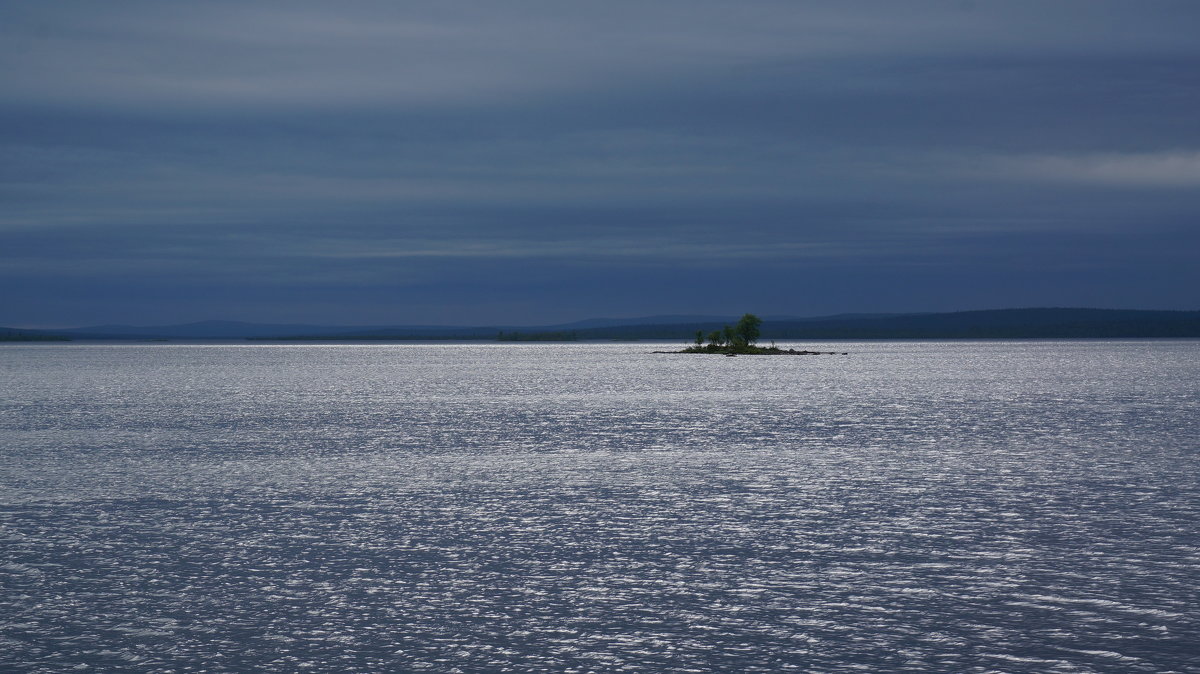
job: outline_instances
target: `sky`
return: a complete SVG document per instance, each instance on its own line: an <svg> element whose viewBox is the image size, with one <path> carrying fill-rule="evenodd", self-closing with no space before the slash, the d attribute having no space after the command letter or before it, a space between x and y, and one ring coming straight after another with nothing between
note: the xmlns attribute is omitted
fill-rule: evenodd
<svg viewBox="0 0 1200 674"><path fill-rule="evenodd" d="M1200 310L1200 3L1192 1L846 1L466 2L0 2L0 326L61 327L106 323L165 324L209 319L344 324L548 324L588 318L675 314L815 316L851 312L946 311L1039 306Z"/></svg>

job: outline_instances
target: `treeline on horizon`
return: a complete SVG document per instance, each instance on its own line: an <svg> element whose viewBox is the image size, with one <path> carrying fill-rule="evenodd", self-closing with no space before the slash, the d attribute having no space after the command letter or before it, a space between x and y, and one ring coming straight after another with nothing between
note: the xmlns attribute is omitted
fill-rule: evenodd
<svg viewBox="0 0 1200 674"><path fill-rule="evenodd" d="M764 320L761 330L763 339L792 340L835 339L1016 339L1051 338L1200 338L1200 312L1029 309L983 311L931 314L907 314L895 316L836 318L782 321ZM723 324L712 323L648 326L620 326L579 331L581 339L686 339L698 332L722 329Z"/></svg>
<svg viewBox="0 0 1200 674"><path fill-rule="evenodd" d="M761 338L779 340L884 339L1180 338L1200 338L1200 311L1169 311L1038 308L915 314L853 316L779 320L765 319L761 327ZM281 335L254 335L249 332L259 326L247 325L245 334L207 335L180 335L179 326L168 328L142 328L130 333L89 334L87 330L30 330L0 328L0 341L60 341L68 339L99 339L210 338L270 341L501 341L505 342L568 341L692 340L697 332L720 330L731 321L704 321L661 324L634 324L599 327L548 326L544 327L374 328L367 331Z"/></svg>
<svg viewBox="0 0 1200 674"><path fill-rule="evenodd" d="M39 332L12 330L0 330L0 342L60 341L70 341L71 338L64 335Z"/></svg>
<svg viewBox="0 0 1200 674"><path fill-rule="evenodd" d="M496 337L496 341L510 341L514 342L525 341L578 341L579 337L577 331L547 331L541 332L503 331L499 331Z"/></svg>
<svg viewBox="0 0 1200 674"><path fill-rule="evenodd" d="M451 334L425 333L416 333L412 334L383 332L377 333L355 333L331 335L304 335L276 337L272 336L257 336L243 338L252 341L336 341L351 340L374 341L483 341L490 340L506 342L547 341L579 341L578 331L514 331L496 330L489 328L481 328L474 331L470 330Z"/></svg>
<svg viewBox="0 0 1200 674"><path fill-rule="evenodd" d="M1066 309L1025 309L886 316L764 321L761 328L762 339L782 340L849 339L1025 339L1050 338L1200 338L1200 312ZM569 341L692 340L697 332L709 333L722 330L730 322L709 321L665 324L640 324L559 330L496 330L489 328L462 331L452 336L439 337L426 333L381 333L372 335L316 336L307 339L421 340Z"/></svg>

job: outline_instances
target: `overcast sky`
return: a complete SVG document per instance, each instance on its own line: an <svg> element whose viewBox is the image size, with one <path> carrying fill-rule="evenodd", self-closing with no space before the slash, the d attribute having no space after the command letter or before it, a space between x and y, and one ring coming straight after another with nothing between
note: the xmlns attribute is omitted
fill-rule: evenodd
<svg viewBox="0 0 1200 674"><path fill-rule="evenodd" d="M1046 306L1200 309L1200 1L882 2L346 2L0 2L0 325L29 327L231 319L263 322L512 324L671 313L798 315Z"/></svg>

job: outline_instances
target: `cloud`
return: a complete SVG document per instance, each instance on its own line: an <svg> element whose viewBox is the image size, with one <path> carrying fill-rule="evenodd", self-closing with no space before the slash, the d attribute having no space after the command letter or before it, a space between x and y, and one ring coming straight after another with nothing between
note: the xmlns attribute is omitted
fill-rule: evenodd
<svg viewBox="0 0 1200 674"><path fill-rule="evenodd" d="M1048 181L1134 188L1189 188L1200 187L1200 150L1173 150L1169 151L1132 153L1091 153L1072 155L1040 155L997 158L992 166L1002 175L1019 179L1041 182Z"/></svg>
<svg viewBox="0 0 1200 674"><path fill-rule="evenodd" d="M161 310L173 287L189 300L169 305L176 314L222 306L200 298L213 288L273 289L270 307L301 318L309 296L361 307L383 295L401 304L405 288L420 288L422 306L508 304L543 295L580 318L621 302L650 302L645 287L666 282L656 299L760 296L766 283L821 285L823 277L842 279L822 300L832 310L908 309L936 304L938 292L953 285L963 297L1001 297L1017 275L1031 289L1065 263L1090 271L1094 297L1107 288L1165 303L1186 295L1194 264L1178 252L1194 249L1197 171L1200 46L1194 37L1200 6L1193 2L860 2L669 0L651 3L480 2L211 2L0 3L0 280L25 294L0 297L0 325L10 307L82 306L75 296L96 295L95 312L120 303L129 312ZM913 280L912 303L884 307L869 280L917 267L939 278L887 277L897 302ZM642 276L601 297L586 288L608 288L635 267ZM702 292L686 284L698 276L712 281ZM976 269L993 269L992 282L973 276Z"/></svg>
<svg viewBox="0 0 1200 674"><path fill-rule="evenodd" d="M0 60L7 64L0 78L7 99L42 104L132 108L151 106L215 110L293 107L332 109L369 105L459 105L608 89L634 82L661 85L696 77L736 77L748 68L861 59L929 57L977 58L1002 54L1166 54L1195 51L1187 15L1196 16L1195 6L1165 1L1126 12L1121 2L1016 2L975 4L949 1L906 3L901 11L891 2L805 3L761 1L735 7L725 2L697 0L659 3L448 2L414 5L386 2L327 3L215 2L164 5L157 2L64 2L47 5L8 5L0 16Z"/></svg>

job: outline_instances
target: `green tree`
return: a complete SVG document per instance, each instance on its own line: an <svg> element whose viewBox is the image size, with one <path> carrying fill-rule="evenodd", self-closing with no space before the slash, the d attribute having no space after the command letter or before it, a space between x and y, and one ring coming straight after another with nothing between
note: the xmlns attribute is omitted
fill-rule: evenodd
<svg viewBox="0 0 1200 674"><path fill-rule="evenodd" d="M695 337L695 346L702 346L704 341L704 336L702 330L697 330Z"/></svg>
<svg viewBox="0 0 1200 674"><path fill-rule="evenodd" d="M711 344L715 346L719 346L723 343L723 339L721 331L712 331L708 336L708 340Z"/></svg>
<svg viewBox="0 0 1200 674"><path fill-rule="evenodd" d="M726 325L723 329L723 340L726 345L735 345L735 340L737 336L732 326Z"/></svg>
<svg viewBox="0 0 1200 674"><path fill-rule="evenodd" d="M739 321L733 329L734 336L740 344L749 346L754 344L758 339L760 335L760 328L762 320L754 314L746 313Z"/></svg>

